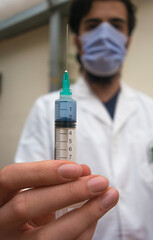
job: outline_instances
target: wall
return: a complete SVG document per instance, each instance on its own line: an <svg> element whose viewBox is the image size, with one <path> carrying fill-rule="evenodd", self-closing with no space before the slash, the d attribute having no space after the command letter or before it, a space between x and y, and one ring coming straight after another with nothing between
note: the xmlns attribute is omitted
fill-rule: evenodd
<svg viewBox="0 0 153 240"><path fill-rule="evenodd" d="M30 32L12 39L0 43L0 73L1 71L3 76L2 83L2 92L0 95L0 168L3 166L13 162L14 155L16 150L20 135L26 118L31 108L33 103L37 97L48 92L49 90L49 39L48 26L44 26L39 29L34 30Z"/></svg>
<svg viewBox="0 0 153 240"><path fill-rule="evenodd" d="M125 63L123 71L123 79L131 86L153 97L153 29L152 25L153 21L153 1L151 0L146 0L148 1L142 0L137 0L136 2L138 6L138 22L136 30L131 40L132 41L129 50L126 62Z"/></svg>
<svg viewBox="0 0 153 240"><path fill-rule="evenodd" d="M42 2L46 0L12 0L14 1L10 0L1 0L0 3L0 21L2 21L15 15L32 7L37 4L41 3Z"/></svg>

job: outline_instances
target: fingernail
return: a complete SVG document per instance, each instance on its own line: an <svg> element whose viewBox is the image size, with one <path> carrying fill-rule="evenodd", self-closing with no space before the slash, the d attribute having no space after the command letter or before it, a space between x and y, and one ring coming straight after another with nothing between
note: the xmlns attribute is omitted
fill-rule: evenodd
<svg viewBox="0 0 153 240"><path fill-rule="evenodd" d="M60 175L63 177L68 178L73 178L80 177L82 173L82 167L76 164L64 164L60 166L58 170Z"/></svg>
<svg viewBox="0 0 153 240"><path fill-rule="evenodd" d="M91 192L95 193L103 191L108 187L108 180L105 178L99 176L97 177L91 178L88 182L88 186Z"/></svg>
<svg viewBox="0 0 153 240"><path fill-rule="evenodd" d="M100 197L100 202L101 208L106 210L112 207L118 200L119 195L117 190L113 189L108 190L105 194L104 192L104 195Z"/></svg>

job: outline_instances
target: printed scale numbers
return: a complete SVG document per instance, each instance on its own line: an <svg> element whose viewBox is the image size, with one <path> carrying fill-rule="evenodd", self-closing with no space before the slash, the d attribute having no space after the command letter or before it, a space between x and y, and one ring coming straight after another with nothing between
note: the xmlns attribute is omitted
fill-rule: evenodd
<svg viewBox="0 0 153 240"><path fill-rule="evenodd" d="M56 128L56 159L61 160L66 160L75 161L75 130L76 132L75 128Z"/></svg>

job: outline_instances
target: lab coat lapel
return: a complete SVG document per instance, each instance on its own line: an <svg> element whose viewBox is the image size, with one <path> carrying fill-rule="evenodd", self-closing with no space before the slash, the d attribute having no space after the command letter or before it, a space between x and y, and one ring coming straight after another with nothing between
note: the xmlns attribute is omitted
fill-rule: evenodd
<svg viewBox="0 0 153 240"><path fill-rule="evenodd" d="M136 107L136 101L134 91L127 86L125 85L127 84L123 83L121 85L121 92L118 99L115 115L114 122L113 130L114 134L118 132L128 121L132 115L136 113L137 108Z"/></svg>
<svg viewBox="0 0 153 240"><path fill-rule="evenodd" d="M73 88L73 94L74 98L76 95L76 99L78 99L78 103L83 111L90 112L98 119L104 123L109 126L112 126L112 122L111 117L110 117L108 112L103 104L94 94L91 90L89 86L88 86L83 78L80 78Z"/></svg>

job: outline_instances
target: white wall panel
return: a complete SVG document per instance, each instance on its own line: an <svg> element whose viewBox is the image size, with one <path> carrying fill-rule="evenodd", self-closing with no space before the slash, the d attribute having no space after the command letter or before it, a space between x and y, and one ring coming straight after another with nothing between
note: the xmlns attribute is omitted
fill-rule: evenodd
<svg viewBox="0 0 153 240"><path fill-rule="evenodd" d="M45 26L38 29L30 32L20 36L0 43L0 73L1 71L3 76L2 83L2 91L0 95L0 168L3 166L13 162L20 135L24 125L25 121L34 102L39 96L44 94L49 91L49 39L48 26Z"/></svg>
<svg viewBox="0 0 153 240"><path fill-rule="evenodd" d="M19 13L28 9L35 5L44 1L46 0L0 0L0 21L2 21L17 14L18 13Z"/></svg>

